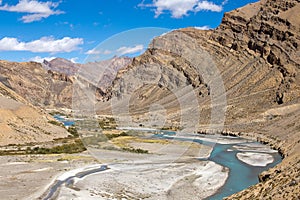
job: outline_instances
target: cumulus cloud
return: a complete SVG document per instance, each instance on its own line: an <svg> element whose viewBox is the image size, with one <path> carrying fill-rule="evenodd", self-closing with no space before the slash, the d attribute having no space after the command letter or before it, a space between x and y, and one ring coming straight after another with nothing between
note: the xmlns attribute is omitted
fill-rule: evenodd
<svg viewBox="0 0 300 200"><path fill-rule="evenodd" d="M121 55L130 54L138 53L143 51L144 50L144 46L140 44L141 45L137 45L132 47L128 47L124 46L119 48L116 52Z"/></svg>
<svg viewBox="0 0 300 200"><path fill-rule="evenodd" d="M95 48L90 50L89 50L84 54L91 55L95 55L99 54L108 55L112 53L112 51L108 50L99 50Z"/></svg>
<svg viewBox="0 0 300 200"><path fill-rule="evenodd" d="M74 63L78 63L76 62L80 59L77 57L72 57L74 58L70 58L69 60Z"/></svg>
<svg viewBox="0 0 300 200"><path fill-rule="evenodd" d="M204 10L209 11L217 12L221 12L223 8L222 6L217 5L212 2L204 1L200 1L195 8L195 10L196 12Z"/></svg>
<svg viewBox="0 0 300 200"><path fill-rule="evenodd" d="M44 60L49 61L50 61L56 58L57 57L44 57L36 56L34 57L29 59L29 61L40 62L38 63L43 63Z"/></svg>
<svg viewBox="0 0 300 200"><path fill-rule="evenodd" d="M206 25L204 26L199 26L201 27L198 26L194 27L195 29L202 30L210 30L211 28L212 27Z"/></svg>
<svg viewBox="0 0 300 200"><path fill-rule="evenodd" d="M78 49L79 45L83 44L83 39L81 38L75 38L65 37L61 39L55 39L52 37L43 37L38 40L36 40L28 42L22 42L20 41L16 38L5 37L0 40L0 51L20 51L41 52L55 53L64 52L70 52Z"/></svg>
<svg viewBox="0 0 300 200"><path fill-rule="evenodd" d="M103 50L95 48L87 51L85 54L90 55L108 55L113 54L119 56L125 55L128 54L133 54L142 52L144 50L144 46L140 44L133 46L123 46L115 50Z"/></svg>
<svg viewBox="0 0 300 200"><path fill-rule="evenodd" d="M218 5L212 2L200 0L153 0L152 4L144 4L144 2L140 3L139 6L142 7L148 7L155 8L155 17L158 17L166 11L171 13L171 14L173 18L180 18L184 16L188 16L188 13L191 12L208 11L219 12L223 9L222 5Z"/></svg>
<svg viewBox="0 0 300 200"><path fill-rule="evenodd" d="M65 13L59 10L53 10L58 7L59 3L57 3L49 1L45 2L41 2L36 0L19 0L19 2L15 5L10 5L6 4L0 7L0 10L4 11L13 12L23 13L27 13L27 15L22 16L21 19L24 23L28 23L36 21L40 21L41 19L46 18L52 15L58 15L63 13ZM0 0L0 6L2 2Z"/></svg>

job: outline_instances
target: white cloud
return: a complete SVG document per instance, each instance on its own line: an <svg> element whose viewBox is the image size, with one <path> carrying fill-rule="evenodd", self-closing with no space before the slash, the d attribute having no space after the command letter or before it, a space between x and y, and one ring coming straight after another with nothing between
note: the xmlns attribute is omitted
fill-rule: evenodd
<svg viewBox="0 0 300 200"><path fill-rule="evenodd" d="M44 60L49 61L50 61L56 58L57 57L44 57L36 56L34 57L29 59L29 61L40 62L38 63L43 63Z"/></svg>
<svg viewBox="0 0 300 200"><path fill-rule="evenodd" d="M69 60L74 63L78 63L77 62L79 58L77 57L72 57L74 58L70 58Z"/></svg>
<svg viewBox="0 0 300 200"><path fill-rule="evenodd" d="M180 18L184 16L188 16L188 13L191 12L208 11L219 12L223 9L222 5L217 5L212 2L200 0L153 0L153 4L144 4L144 2L140 3L139 6L142 7L154 7L155 9L155 17L159 17L160 15L164 13L164 11L170 12L173 18Z"/></svg>
<svg viewBox="0 0 300 200"><path fill-rule="evenodd" d="M140 44L138 45L137 45L130 47L125 46L121 47L116 50L103 50L95 48L87 51L85 54L90 55L105 55L114 54L120 56L127 54L132 54L142 52L144 50L144 46Z"/></svg>
<svg viewBox="0 0 300 200"><path fill-rule="evenodd" d="M199 26L194 27L195 29L202 30L209 30L212 28L210 26L204 25L206 26L202 26L198 27Z"/></svg>
<svg viewBox="0 0 300 200"><path fill-rule="evenodd" d="M21 42L16 38L5 37L0 40L0 51L21 51L42 52L54 53L65 52L70 52L76 50L77 50L79 45L83 44L83 39L81 38L75 38L65 37L61 39L55 39L52 37L43 37L38 40L36 40L28 42Z"/></svg>
<svg viewBox="0 0 300 200"><path fill-rule="evenodd" d="M48 61L48 62L56 58L57 57L44 57L37 56L30 58L29 61L40 62L38 63L43 63L44 60ZM72 57L74 58L70 58L69 60L74 63L77 63L77 60L80 58L76 57Z"/></svg>
<svg viewBox="0 0 300 200"><path fill-rule="evenodd" d="M142 45L137 45L133 47L126 47L124 46L119 48L119 50L118 48L116 52L120 54L121 55L130 54L139 53L137 52L142 52L144 50L144 46Z"/></svg>
<svg viewBox="0 0 300 200"><path fill-rule="evenodd" d="M84 54L91 55L98 55L96 54L108 55L112 53L112 51L108 50L99 50L95 48L90 50L89 50Z"/></svg>
<svg viewBox="0 0 300 200"><path fill-rule="evenodd" d="M197 6L195 7L195 11L197 12L203 10L217 12L221 12L223 8L222 7L222 6L217 5L212 2L204 1L200 1L202 2L198 2Z"/></svg>
<svg viewBox="0 0 300 200"><path fill-rule="evenodd" d="M15 5L10 5L6 4L0 7L0 10L5 11L23 13L28 13L28 14L21 17L21 19L24 23L28 23L36 21L40 21L41 19L46 18L52 15L58 15L63 13L65 13L59 10L53 10L58 7L59 3L52 2L50 1L44 2L40 2L36 0L19 0L19 2ZM1 6L1 1L0 4Z"/></svg>
<svg viewBox="0 0 300 200"><path fill-rule="evenodd" d="M84 54L91 55L101 54L101 51L100 50L92 49L90 50L89 50Z"/></svg>

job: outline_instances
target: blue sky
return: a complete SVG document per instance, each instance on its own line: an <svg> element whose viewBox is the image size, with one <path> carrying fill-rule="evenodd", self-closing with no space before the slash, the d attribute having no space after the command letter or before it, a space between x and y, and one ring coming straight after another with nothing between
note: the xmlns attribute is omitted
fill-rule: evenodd
<svg viewBox="0 0 300 200"><path fill-rule="evenodd" d="M0 60L23 61L34 60L39 61L45 58L61 57L72 60L75 62L83 62L96 55L100 56L105 55L106 58L116 55L137 55L144 51L150 39L169 30L188 27L216 28L220 23L224 12L229 11L255 1L250 0L143 0L47 0L0 0ZM150 27L164 28L163 29L149 28ZM134 29L138 31L128 31ZM116 34L121 37L116 38ZM127 31L127 34L121 32ZM115 40L110 37L114 36Z"/></svg>

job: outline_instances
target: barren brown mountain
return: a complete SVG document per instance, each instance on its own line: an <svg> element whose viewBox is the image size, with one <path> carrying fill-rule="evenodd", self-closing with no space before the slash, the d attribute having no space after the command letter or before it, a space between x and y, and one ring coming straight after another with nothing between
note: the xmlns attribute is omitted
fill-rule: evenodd
<svg viewBox="0 0 300 200"><path fill-rule="evenodd" d="M300 2L296 0L263 0L225 14L221 24L217 29L205 31L190 28L174 31L154 39L145 53L137 58L126 68L120 71L112 86L105 95L111 102L98 105L99 113L113 112L121 117L127 114L131 116L133 122L146 124L149 119L149 111L154 111L152 103L161 104L157 107L165 109L167 126L184 126L189 125L181 121L183 113L189 109L188 116L200 109L201 114L197 128L199 132L208 133L218 131L252 138L270 145L280 151L284 158L283 162L274 168L260 175L260 183L246 190L232 196L227 199L300 199L300 72L300 17ZM224 127L217 125L222 123L222 119L211 115L213 111L211 104L222 109L217 110L225 113L225 123ZM192 86L200 106L196 108L190 103L195 95L190 98L190 93L182 89ZM218 77L223 81L227 102L221 101L217 104L212 101L225 96L221 91L217 91L222 85ZM130 102L128 108L123 109L126 102ZM112 109L104 109L107 105L112 105ZM187 117L186 121L193 122L192 118ZM121 97L126 97L122 103ZM212 69L215 65L217 70ZM211 126L214 122L216 126Z"/></svg>
<svg viewBox="0 0 300 200"><path fill-rule="evenodd" d="M28 62L18 63L16 62L0 61L0 82L17 93L35 106L46 108L71 108L72 103L73 87L74 78L77 73L83 73L87 72L95 75L97 80L101 77L103 78L93 85L101 90L106 90L105 88L109 86L119 70L131 62L132 59L127 57L115 57L109 60L83 64L76 64L65 59L59 58L54 59L49 62L44 60L44 63ZM97 71L98 75L93 72L89 72L89 70Z"/></svg>
<svg viewBox="0 0 300 200"><path fill-rule="evenodd" d="M70 104L72 96L72 79L68 76L64 74L54 71L44 69L40 63L31 62L25 63L18 63L14 62L0 61L0 81L5 85L10 88L25 99L31 103L35 106L48 107L66 107Z"/></svg>
<svg viewBox="0 0 300 200"><path fill-rule="evenodd" d="M74 63L68 60L61 58L56 58L50 61L44 60L42 64L45 69L57 72L68 75L68 76L75 75L76 73L82 65L77 63Z"/></svg>
<svg viewBox="0 0 300 200"><path fill-rule="evenodd" d="M55 139L67 137L69 134L66 129L56 125L48 122L54 120L51 116L42 110L38 108L33 106L24 99L9 88L4 85L0 82L0 146L11 145L34 143L38 143L52 141Z"/></svg>

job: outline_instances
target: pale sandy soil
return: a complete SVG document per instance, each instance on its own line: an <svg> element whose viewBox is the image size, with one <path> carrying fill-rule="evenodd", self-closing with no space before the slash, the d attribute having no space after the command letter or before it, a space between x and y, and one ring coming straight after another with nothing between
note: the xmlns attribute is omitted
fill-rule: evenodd
<svg viewBox="0 0 300 200"><path fill-rule="evenodd" d="M160 155L167 155L165 154L176 156L182 158L186 157L203 158L207 158L209 157L212 150L212 147L207 146L205 145L201 145L197 143L187 142L175 141L171 141L173 142L166 145L157 143L144 143L138 142L130 143L130 146L134 148L139 148L150 151L148 152L150 153Z"/></svg>
<svg viewBox="0 0 300 200"><path fill-rule="evenodd" d="M80 167L81 166L95 162L95 160L89 155L85 153L80 154L68 155L33 155L11 156L0 156L0 199L11 200L31 200L36 199L44 193L46 189L50 186L56 177L64 173L69 170Z"/></svg>
<svg viewBox="0 0 300 200"><path fill-rule="evenodd" d="M26 104L21 103L13 99L0 96L0 145L5 146L11 144L23 144L35 142L46 142L51 141L56 138L61 138L68 137L69 133L63 128L59 126L56 126L48 122L50 120L54 120L51 116L47 115L40 110L32 107Z"/></svg>
<svg viewBox="0 0 300 200"><path fill-rule="evenodd" d="M213 143L226 144L232 144L245 143L250 141L247 139L240 138L236 137L225 136L219 135L208 135L204 136L199 134L179 134L175 136L169 136L169 138L176 138L181 139L179 138L190 139L198 139L204 141Z"/></svg>
<svg viewBox="0 0 300 200"><path fill-rule="evenodd" d="M208 158L213 148L209 146L203 145L197 143L185 141L171 140L166 140L162 139L158 140L138 139L133 139L129 138L129 140L126 137L122 138L118 138L113 140L115 145L120 145L124 146L128 148L140 149L149 151L149 153L144 154L140 154L121 151L115 150L109 150L92 148L88 148L91 153L102 163L166 163L170 163L176 161L184 161L196 158Z"/></svg>
<svg viewBox="0 0 300 200"><path fill-rule="evenodd" d="M212 150L212 147L190 142L176 140L148 143L150 142L139 142L145 140L136 140L128 143L122 143L134 148L141 148L150 152L147 154L141 154L118 151L111 151L100 149L96 149L88 148L91 153L98 158L98 162L87 153L68 155L48 155L4 156L0 157L0 175L1 179L0 188L0 194L2 199L37 199L42 196L45 196L46 192L56 180L64 180L80 172L95 167L99 167L103 163L115 163L106 165L111 169L93 174L80 179L76 178L72 187L62 186L59 193L58 199L62 200L67 199L122 199L158 199L162 200L169 199L202 199L215 193L225 182L228 176L228 169L213 162L209 161L200 161L195 158L208 158ZM233 146L244 152L237 155L240 160L248 164L256 166L264 166L273 161L273 157L267 153L273 153L261 144L248 143L241 146ZM207 139L207 141L219 143L229 143L230 138L226 138L200 137ZM237 140L240 142L248 140ZM238 143L236 140L231 143ZM251 152L255 150L261 152Z"/></svg>
<svg viewBox="0 0 300 200"><path fill-rule="evenodd" d="M266 166L274 161L274 159L272 155L264 153L245 152L244 152L242 153L237 153L237 158L243 162L253 166Z"/></svg>
<svg viewBox="0 0 300 200"><path fill-rule="evenodd" d="M235 146L232 147L240 151L254 152L267 153L275 153L279 151L275 150L272 149L268 146L258 143L250 143L241 145Z"/></svg>
<svg viewBox="0 0 300 200"><path fill-rule="evenodd" d="M158 199L162 200L167 199L202 199L215 193L225 182L229 172L223 167L212 162L194 160L187 163L151 164L134 165L128 164L120 164L108 165L112 169L92 175L86 177L82 179L77 179L73 187L76 190L65 187L62 187L59 197L60 200L75 199L131 199Z"/></svg>
<svg viewBox="0 0 300 200"><path fill-rule="evenodd" d="M119 143L128 147L139 148L150 151L148 154L141 154L118 151L111 151L100 149L89 149L92 154L98 158L101 163L114 163L112 164L107 164L110 169L105 171L90 175L80 179L76 178L74 184L70 187L62 186L58 199L118 199L158 199L162 200L167 199L202 199L215 193L225 182L228 176L228 170L222 166L210 161L200 161L195 158L203 158L209 157L213 147L206 146L191 142L173 140L169 141L162 140L159 142L155 140L141 140L137 139L128 141L124 138L117 138ZM77 169L74 171L68 172L59 177L58 180L64 180L84 169Z"/></svg>

